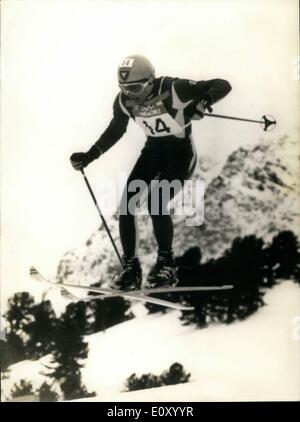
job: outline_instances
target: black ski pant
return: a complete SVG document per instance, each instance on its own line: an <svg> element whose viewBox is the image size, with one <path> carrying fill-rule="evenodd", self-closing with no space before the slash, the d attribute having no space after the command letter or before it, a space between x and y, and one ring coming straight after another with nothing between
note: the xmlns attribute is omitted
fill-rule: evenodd
<svg viewBox="0 0 300 422"><path fill-rule="evenodd" d="M173 235L173 224L171 216L167 209L167 201L172 198L178 193L178 189L171 189L166 197L164 197L164 190L159 188L159 194L157 197L157 190L154 198L155 186L157 182L166 181L170 183L177 181L183 186L184 181L190 178L194 170L197 158L192 141L190 138L180 140L172 136L163 138L148 138L146 143L139 156L127 181L122 197L120 207L119 226L121 242L124 255L130 257L137 254L138 238L138 231L135 213L132 206L138 198L137 206L141 205L143 200L147 200L148 210L151 217L156 240L160 251L169 251L172 249ZM143 183L139 187L139 181ZM159 204L156 203L159 198Z"/></svg>

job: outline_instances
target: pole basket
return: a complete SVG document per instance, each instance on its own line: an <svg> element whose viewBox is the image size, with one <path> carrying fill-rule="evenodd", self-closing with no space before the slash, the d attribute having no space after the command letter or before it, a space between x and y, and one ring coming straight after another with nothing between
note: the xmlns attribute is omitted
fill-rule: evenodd
<svg viewBox="0 0 300 422"><path fill-rule="evenodd" d="M276 124L276 122L275 118L271 115L264 115L263 117L262 115L261 127L262 127L264 131L270 131L274 129Z"/></svg>

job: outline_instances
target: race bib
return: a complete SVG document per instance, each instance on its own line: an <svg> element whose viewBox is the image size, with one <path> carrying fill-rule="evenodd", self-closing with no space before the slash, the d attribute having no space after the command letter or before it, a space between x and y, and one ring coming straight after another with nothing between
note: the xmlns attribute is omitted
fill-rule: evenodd
<svg viewBox="0 0 300 422"><path fill-rule="evenodd" d="M135 119L136 123L142 128L147 136L156 137L160 137L176 135L184 133L184 128L182 128L170 114L166 112L166 110L163 104L159 105L155 104L148 106L141 106L137 107L134 111Z"/></svg>

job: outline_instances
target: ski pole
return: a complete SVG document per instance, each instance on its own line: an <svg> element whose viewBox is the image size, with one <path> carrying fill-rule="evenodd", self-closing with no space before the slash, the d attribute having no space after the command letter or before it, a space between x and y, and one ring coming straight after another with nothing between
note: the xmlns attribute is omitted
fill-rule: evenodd
<svg viewBox="0 0 300 422"><path fill-rule="evenodd" d="M103 224L110 239L117 256L122 266L122 261L121 257L114 240L111 234L110 230L102 213L95 196L93 191L87 178L83 169L81 169L81 172L82 174L88 189L90 193L94 203L96 207Z"/></svg>
<svg viewBox="0 0 300 422"><path fill-rule="evenodd" d="M242 121L249 122L258 123L262 126L264 131L271 130L275 127L276 123L276 121L274 117L270 115L266 115L262 116L262 120L257 120L242 118L238 117L228 116L216 114L204 113L205 116L227 119ZM272 127L270 126L275 125Z"/></svg>

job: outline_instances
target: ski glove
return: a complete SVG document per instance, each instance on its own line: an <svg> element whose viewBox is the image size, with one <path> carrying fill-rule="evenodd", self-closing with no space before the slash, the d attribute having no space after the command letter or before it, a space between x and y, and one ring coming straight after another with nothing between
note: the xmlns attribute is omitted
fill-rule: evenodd
<svg viewBox="0 0 300 422"><path fill-rule="evenodd" d="M87 166L90 162L91 161L88 156L88 154L83 152L78 152L80 153L73 153L70 158L71 163L74 169L76 170L80 170Z"/></svg>
<svg viewBox="0 0 300 422"><path fill-rule="evenodd" d="M208 94L204 94L200 100L200 103L203 107L205 112L205 110L207 110L211 113L213 111L211 107L213 102L212 97Z"/></svg>
<svg viewBox="0 0 300 422"><path fill-rule="evenodd" d="M204 116L205 111L207 110L210 112L212 112L212 107L211 109L212 101L211 97L207 94L208 95L204 95L196 105L193 111L192 119L195 120L199 120L203 118Z"/></svg>
<svg viewBox="0 0 300 422"><path fill-rule="evenodd" d="M101 149L96 145L93 145L88 152L84 153L85 152L74 153L71 155L70 160L72 165L75 170L80 170L84 168L93 161L99 157L102 153Z"/></svg>

